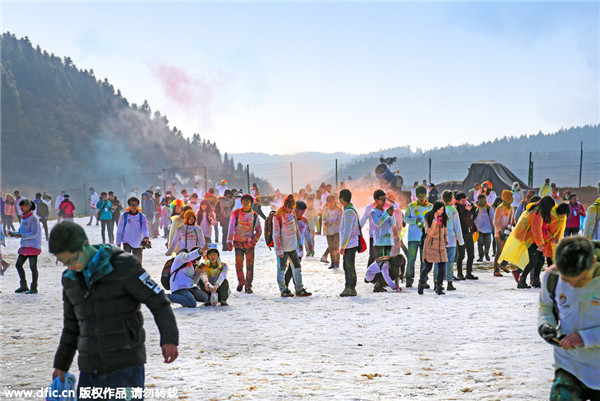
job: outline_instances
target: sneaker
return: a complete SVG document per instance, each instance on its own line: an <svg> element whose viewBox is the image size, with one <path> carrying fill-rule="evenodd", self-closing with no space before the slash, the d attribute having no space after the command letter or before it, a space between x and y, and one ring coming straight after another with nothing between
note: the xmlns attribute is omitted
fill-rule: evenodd
<svg viewBox="0 0 600 401"><path fill-rule="evenodd" d="M238 284L237 289L236 287L237 292L241 292L243 290L244 284L242 283L243 284Z"/></svg>
<svg viewBox="0 0 600 401"><path fill-rule="evenodd" d="M26 286L22 286L16 290L15 289L15 293L20 293L24 292L29 291L29 288Z"/></svg>
<svg viewBox="0 0 600 401"><path fill-rule="evenodd" d="M523 283L519 282L517 286L518 289L528 289L532 287L530 286L525 283Z"/></svg>
<svg viewBox="0 0 600 401"><path fill-rule="evenodd" d="M489 262L491 260L489 255L485 255L486 262L487 260Z"/></svg>
<svg viewBox="0 0 600 401"><path fill-rule="evenodd" d="M228 306L228 303L224 300L220 302L221 306Z"/></svg>
<svg viewBox="0 0 600 401"><path fill-rule="evenodd" d="M465 278L469 280L478 280L478 277L472 274L467 274Z"/></svg>
<svg viewBox="0 0 600 401"><path fill-rule="evenodd" d="M453 282L451 281L449 281L446 289L448 291L454 291L457 289L453 286Z"/></svg>
<svg viewBox="0 0 600 401"><path fill-rule="evenodd" d="M330 269L334 269L337 267L333 264L332 264L327 268Z"/></svg>
<svg viewBox="0 0 600 401"><path fill-rule="evenodd" d="M285 289L281 294L281 297L294 297L294 295L289 289Z"/></svg>
<svg viewBox="0 0 600 401"><path fill-rule="evenodd" d="M500 264L500 269L506 273L510 273L510 271L507 266L501 265Z"/></svg>
<svg viewBox="0 0 600 401"><path fill-rule="evenodd" d="M482 262L483 261L483 257L481 257L476 260L478 262Z"/></svg>
<svg viewBox="0 0 600 401"><path fill-rule="evenodd" d="M328 259L325 257L321 257L320 260L322 263L328 263Z"/></svg>
<svg viewBox="0 0 600 401"><path fill-rule="evenodd" d="M245 291L246 294L252 294L253 292L254 291L250 288L246 288Z"/></svg>
<svg viewBox="0 0 600 401"><path fill-rule="evenodd" d="M307 297L312 295L312 293L308 292L304 289L300 290L301 291L296 292L296 296L301 297Z"/></svg>
<svg viewBox="0 0 600 401"><path fill-rule="evenodd" d="M533 283L530 285L534 288L541 288L541 283L537 282Z"/></svg>
<svg viewBox="0 0 600 401"><path fill-rule="evenodd" d="M413 284L413 281L411 280L407 280L406 283L406 288L412 288Z"/></svg>
<svg viewBox="0 0 600 401"><path fill-rule="evenodd" d="M430 289L430 285L426 283L421 286L425 289Z"/></svg>
<svg viewBox="0 0 600 401"><path fill-rule="evenodd" d="M38 293L37 289L32 288L31 290L30 288L30 290L25 293L27 294L36 294Z"/></svg>
<svg viewBox="0 0 600 401"><path fill-rule="evenodd" d="M495 276L493 277L503 277L503 274L498 271L495 271L493 275Z"/></svg>
<svg viewBox="0 0 600 401"><path fill-rule="evenodd" d="M345 288L343 292L340 295L340 297L344 297L355 296L357 295L357 293L354 289L346 288Z"/></svg>
<svg viewBox="0 0 600 401"><path fill-rule="evenodd" d="M207 301L202 304L205 306L210 306L211 305L210 301Z"/></svg>
<svg viewBox="0 0 600 401"><path fill-rule="evenodd" d="M461 281L466 280L466 279L463 274L458 274L455 278L455 280Z"/></svg>
<svg viewBox="0 0 600 401"><path fill-rule="evenodd" d="M91 226L91 222L90 222L85 225L90 226Z"/></svg>
<svg viewBox="0 0 600 401"><path fill-rule="evenodd" d="M424 288L420 282L418 285L418 287L417 291L419 295L423 295L423 292Z"/></svg>
<svg viewBox="0 0 600 401"><path fill-rule="evenodd" d="M512 274L514 278L518 285L519 282L520 276L520 275L518 271L513 269Z"/></svg>
<svg viewBox="0 0 600 401"><path fill-rule="evenodd" d="M314 257L315 253L314 251L309 251L307 256L312 257Z"/></svg>

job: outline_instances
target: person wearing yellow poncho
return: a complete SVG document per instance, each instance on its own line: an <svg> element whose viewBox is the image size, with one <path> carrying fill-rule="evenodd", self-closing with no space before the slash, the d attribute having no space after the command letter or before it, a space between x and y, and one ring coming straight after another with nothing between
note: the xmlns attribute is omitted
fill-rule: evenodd
<svg viewBox="0 0 600 401"><path fill-rule="evenodd" d="M171 206L172 214L170 218L171 220L171 224L169 230L169 235L168 239L167 248L171 247L172 242L179 227L183 225L184 222L183 217L184 209L183 211L184 205L184 201L177 199L172 202L170 206Z"/></svg>
<svg viewBox="0 0 600 401"><path fill-rule="evenodd" d="M519 220L516 226L509 236L499 259L500 261L504 260L517 266L523 270L518 280L517 288L531 288L526 281L528 275L533 269L532 280L532 285L538 289L540 286L539 276L544 262L543 250L544 252L545 242L543 231L551 221L551 213L555 203L551 196L546 196L538 202L528 205L525 211ZM517 279L518 270L513 273Z"/></svg>
<svg viewBox="0 0 600 401"><path fill-rule="evenodd" d="M551 221L547 224L547 228L544 232L545 247L543 253L547 261L548 266L552 266L554 254L557 245L563 237L564 235L566 225L566 221L570 211L569 205L566 203L562 203L554 207L551 213Z"/></svg>

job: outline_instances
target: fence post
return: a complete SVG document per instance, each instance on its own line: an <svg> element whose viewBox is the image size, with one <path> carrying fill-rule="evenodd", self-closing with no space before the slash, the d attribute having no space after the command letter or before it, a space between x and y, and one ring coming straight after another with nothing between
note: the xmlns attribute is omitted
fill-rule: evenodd
<svg viewBox="0 0 600 401"><path fill-rule="evenodd" d="M431 169L432 171L432 166L431 162L432 164L431 158L429 158L429 183L433 182L432 181L431 176L432 176Z"/></svg>
<svg viewBox="0 0 600 401"><path fill-rule="evenodd" d="M87 206L88 208L86 197L86 185L84 180L83 185L83 193L84 211L84 212L87 217Z"/></svg>
<svg viewBox="0 0 600 401"><path fill-rule="evenodd" d="M580 150L580 158L579 177L579 188L581 188L582 184L582 169L583 151L583 141L581 141Z"/></svg>
<svg viewBox="0 0 600 401"><path fill-rule="evenodd" d="M250 193L250 177L249 168L249 164L247 164L246 167L247 180L248 194Z"/></svg>
<svg viewBox="0 0 600 401"><path fill-rule="evenodd" d="M529 152L528 171L528 187L532 188L533 186L533 174L532 167L533 169L532 158L532 152Z"/></svg>
<svg viewBox="0 0 600 401"><path fill-rule="evenodd" d="M293 193L294 192L293 187L293 164L294 163L290 162L290 166L291 182L291 193Z"/></svg>
<svg viewBox="0 0 600 401"><path fill-rule="evenodd" d="M205 193L208 193L208 185L207 172L207 168L208 167L204 166L204 173Z"/></svg>

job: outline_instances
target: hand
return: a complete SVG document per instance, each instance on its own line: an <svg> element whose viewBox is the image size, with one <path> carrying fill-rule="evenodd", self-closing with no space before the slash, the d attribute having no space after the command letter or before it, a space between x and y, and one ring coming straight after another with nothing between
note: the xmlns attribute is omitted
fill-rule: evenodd
<svg viewBox="0 0 600 401"><path fill-rule="evenodd" d="M396 292L402 292L402 288L399 286L393 291Z"/></svg>
<svg viewBox="0 0 600 401"><path fill-rule="evenodd" d="M162 354L164 358L164 363L171 363L177 359L178 355L178 349L177 345L171 344L164 344L161 346L162 352Z"/></svg>
<svg viewBox="0 0 600 401"><path fill-rule="evenodd" d="M578 332L575 332L570 334L565 337L560 341L560 345L564 350L568 350L577 347L582 346L580 347L584 346L583 340Z"/></svg>
<svg viewBox="0 0 600 401"><path fill-rule="evenodd" d="M557 346L560 344L556 341L557 339L557 332L556 328L551 325L547 323L543 323L538 329L538 331L541 337L547 342L552 345Z"/></svg>
<svg viewBox="0 0 600 401"><path fill-rule="evenodd" d="M66 372L60 369L56 368L55 369L52 375L52 380L54 380L58 375L63 383L65 380L64 375L65 373Z"/></svg>
<svg viewBox="0 0 600 401"><path fill-rule="evenodd" d="M233 246L232 243L228 243L228 251L232 251L233 250Z"/></svg>
<svg viewBox="0 0 600 401"><path fill-rule="evenodd" d="M545 248L545 245L540 245L542 246L538 246L538 252L543 252Z"/></svg>
<svg viewBox="0 0 600 401"><path fill-rule="evenodd" d="M277 255L280 259L281 258L284 256L284 253L277 253Z"/></svg>
<svg viewBox="0 0 600 401"><path fill-rule="evenodd" d="M394 210L393 206L391 206L387 208L386 212L391 216L393 215L394 211Z"/></svg>
<svg viewBox="0 0 600 401"><path fill-rule="evenodd" d="M215 284L216 285L211 286L210 288L210 292L212 293L216 293L217 290L219 286Z"/></svg>
<svg viewBox="0 0 600 401"><path fill-rule="evenodd" d="M16 238L21 238L22 236L23 235L19 233L15 233L13 236Z"/></svg>
<svg viewBox="0 0 600 401"><path fill-rule="evenodd" d="M205 287L205 289L207 292L211 292L210 288L210 284L206 283L204 287Z"/></svg>
<svg viewBox="0 0 600 401"><path fill-rule="evenodd" d="M118 243L115 245L120 248L122 246L120 245L122 244Z"/></svg>
<svg viewBox="0 0 600 401"><path fill-rule="evenodd" d="M343 257L345 254L345 248L341 248L340 251L340 253Z"/></svg>
<svg viewBox="0 0 600 401"><path fill-rule="evenodd" d="M248 244L250 247L254 247L256 243L256 242L253 238L249 237L251 238L248 238Z"/></svg>
<svg viewBox="0 0 600 401"><path fill-rule="evenodd" d="M301 244L299 247L299 251L302 252L303 252L303 247Z"/></svg>

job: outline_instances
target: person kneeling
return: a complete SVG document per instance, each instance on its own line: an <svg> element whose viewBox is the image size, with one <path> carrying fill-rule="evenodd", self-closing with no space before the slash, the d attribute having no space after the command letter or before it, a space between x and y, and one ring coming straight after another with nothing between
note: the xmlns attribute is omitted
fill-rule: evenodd
<svg viewBox="0 0 600 401"><path fill-rule="evenodd" d="M383 256L378 258L367 268L365 281L374 284L373 292L388 292L384 287L389 286L393 291L400 292L402 291L398 283L400 281L404 281L405 268L406 264L406 260L404 256L400 254L393 256Z"/></svg>
<svg viewBox="0 0 600 401"><path fill-rule="evenodd" d="M201 272L199 268L194 263L203 257L206 248L195 248L190 252L183 248L180 250L172 264L170 272L170 288L172 293L167 296L172 303L177 303L190 308L196 307L196 302L205 302L210 298L201 289L197 287L200 278Z"/></svg>
<svg viewBox="0 0 600 401"><path fill-rule="evenodd" d="M200 265L200 276L203 284L200 288L210 300L205 302L205 306L211 305L215 307L218 301L223 306L229 305L226 302L229 295L229 285L226 277L228 266L220 261L219 252L216 248L210 248L207 252L208 261Z"/></svg>

